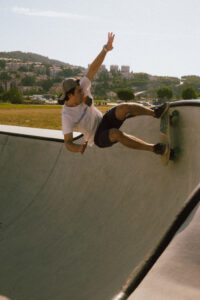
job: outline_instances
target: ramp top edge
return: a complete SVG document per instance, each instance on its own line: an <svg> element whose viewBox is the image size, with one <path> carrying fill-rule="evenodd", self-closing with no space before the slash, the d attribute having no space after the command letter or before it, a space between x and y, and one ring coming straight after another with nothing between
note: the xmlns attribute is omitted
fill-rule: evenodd
<svg viewBox="0 0 200 300"><path fill-rule="evenodd" d="M20 137L36 139L43 140L59 142L63 143L64 142L64 138L61 130L55 130L36 128L24 127L16 126L0 125L0 134L8 135L12 136L16 136ZM83 136L82 134L78 132L74 132L73 135L73 139L76 140L82 137Z"/></svg>
<svg viewBox="0 0 200 300"><path fill-rule="evenodd" d="M173 101L169 101L170 107L174 107L185 106L196 106L196 107L200 106L200 100L198 99L196 100L181 100Z"/></svg>

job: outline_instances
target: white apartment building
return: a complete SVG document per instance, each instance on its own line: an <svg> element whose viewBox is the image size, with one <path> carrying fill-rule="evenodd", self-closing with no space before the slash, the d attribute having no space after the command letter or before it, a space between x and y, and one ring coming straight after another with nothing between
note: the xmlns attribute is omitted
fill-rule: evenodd
<svg viewBox="0 0 200 300"><path fill-rule="evenodd" d="M103 64L102 64L99 69L98 72L101 72L107 70L105 65ZM91 64L88 64L88 68L87 71L89 69L90 65Z"/></svg>
<svg viewBox="0 0 200 300"><path fill-rule="evenodd" d="M34 70L37 71L41 71L39 72L44 73L46 72L46 68L42 63L38 62L23 62L19 59L8 59L0 58L0 60L4 60L6 63L5 70L8 71L18 71L20 67L24 67L28 69L28 72L32 66L34 66Z"/></svg>
<svg viewBox="0 0 200 300"><path fill-rule="evenodd" d="M56 75L57 74L63 70L59 67L54 67L56 66L50 68L50 76L55 77Z"/></svg>
<svg viewBox="0 0 200 300"><path fill-rule="evenodd" d="M42 63L38 62L34 64L34 70L37 71L42 72L40 73L45 73L46 72L46 68Z"/></svg>
<svg viewBox="0 0 200 300"><path fill-rule="evenodd" d="M4 60L6 62L21 62L21 60L20 59L8 58L0 57L0 60Z"/></svg>
<svg viewBox="0 0 200 300"><path fill-rule="evenodd" d="M101 71L106 71L107 70L105 65L101 65L98 71L98 73L103 72Z"/></svg>
<svg viewBox="0 0 200 300"><path fill-rule="evenodd" d="M127 66L123 65L121 66L121 70L122 76L123 76L128 79L129 78L133 75L130 73L130 66Z"/></svg>
<svg viewBox="0 0 200 300"><path fill-rule="evenodd" d="M29 70L33 63L31 62L27 62L25 63L21 62L17 62L14 60L12 61L11 61L7 63L6 62L5 70L8 71L17 71L20 67L24 67L28 69Z"/></svg>
<svg viewBox="0 0 200 300"><path fill-rule="evenodd" d="M24 66L24 63L18 62L13 62L15 61L6 63L5 70L8 71L16 71L22 66Z"/></svg>
<svg viewBox="0 0 200 300"><path fill-rule="evenodd" d="M121 72L124 73L130 73L130 66L128 66L122 65L121 68Z"/></svg>
<svg viewBox="0 0 200 300"><path fill-rule="evenodd" d="M117 65L110 65L110 71L115 71L116 73L119 69L119 66Z"/></svg>

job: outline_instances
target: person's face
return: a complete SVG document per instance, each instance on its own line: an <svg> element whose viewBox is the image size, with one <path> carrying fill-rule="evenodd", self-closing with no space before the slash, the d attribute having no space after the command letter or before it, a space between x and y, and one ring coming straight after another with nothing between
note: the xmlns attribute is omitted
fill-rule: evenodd
<svg viewBox="0 0 200 300"><path fill-rule="evenodd" d="M78 105L83 102L83 98L84 96L82 88L79 86L78 85L75 89L74 96L73 94L74 98L74 104Z"/></svg>

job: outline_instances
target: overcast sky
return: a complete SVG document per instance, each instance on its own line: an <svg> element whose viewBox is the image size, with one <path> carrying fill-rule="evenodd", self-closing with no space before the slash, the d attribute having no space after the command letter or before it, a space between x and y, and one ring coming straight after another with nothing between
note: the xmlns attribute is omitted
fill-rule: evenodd
<svg viewBox="0 0 200 300"><path fill-rule="evenodd" d="M109 68L110 64L129 65L133 72L144 72L154 75L172 76L193 75L200 75L200 0L55 0L0 0L0 51L20 51L37 53L75 65L86 67L98 54L107 40L107 33L113 31L116 35L113 52L108 53L104 64Z"/></svg>

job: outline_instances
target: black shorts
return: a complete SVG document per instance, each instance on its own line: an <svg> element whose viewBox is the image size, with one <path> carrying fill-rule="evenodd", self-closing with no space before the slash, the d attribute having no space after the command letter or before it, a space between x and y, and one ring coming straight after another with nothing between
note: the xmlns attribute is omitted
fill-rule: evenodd
<svg viewBox="0 0 200 300"><path fill-rule="evenodd" d="M123 123L125 121L121 121L117 119L115 114L116 106L109 110L104 114L103 118L96 131L94 139L94 143L99 147L103 148L105 147L109 147L116 143L118 142L111 142L109 138L109 130L113 128L119 129Z"/></svg>

